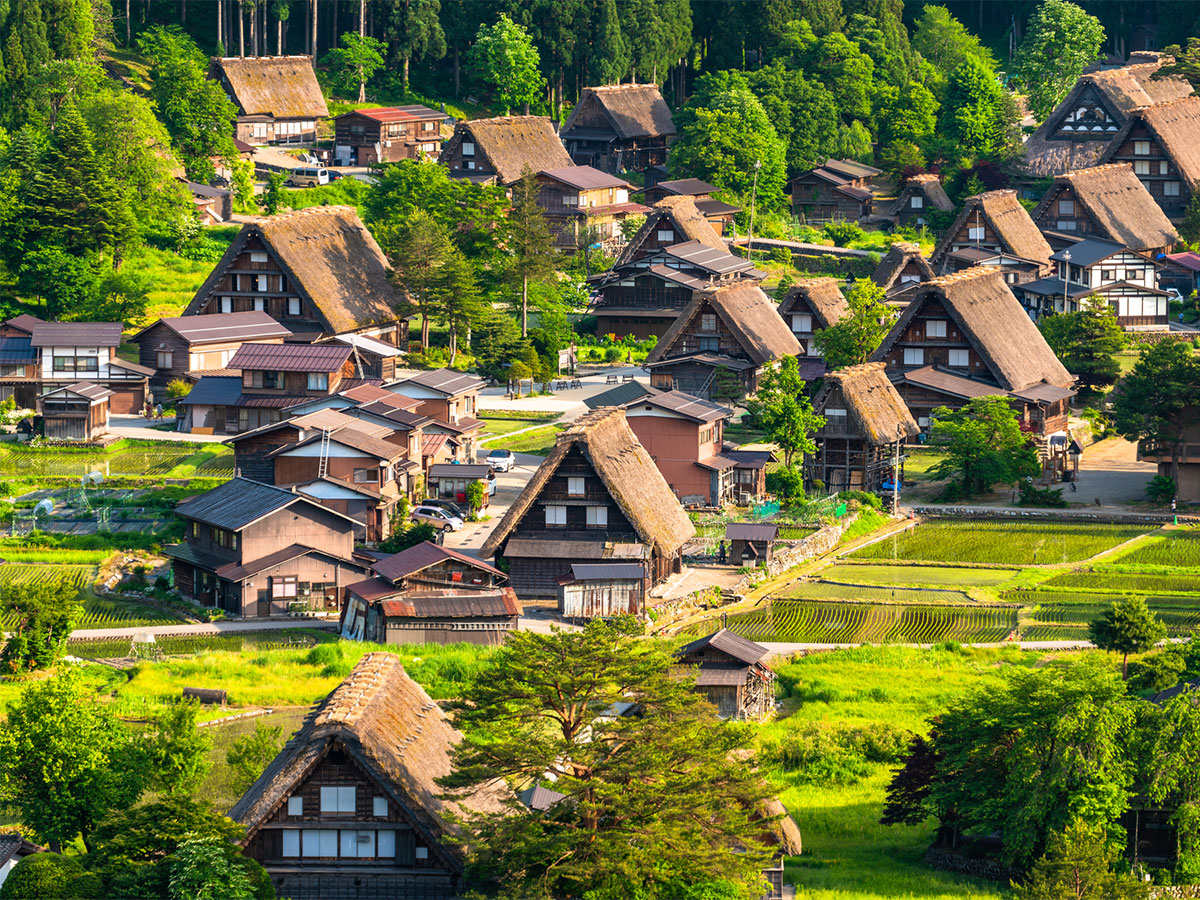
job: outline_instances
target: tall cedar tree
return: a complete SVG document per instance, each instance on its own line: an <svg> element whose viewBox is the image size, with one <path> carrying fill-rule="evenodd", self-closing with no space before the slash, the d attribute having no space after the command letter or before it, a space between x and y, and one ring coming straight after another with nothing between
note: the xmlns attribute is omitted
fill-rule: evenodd
<svg viewBox="0 0 1200 900"><path fill-rule="evenodd" d="M520 286L521 337L525 338L528 333L529 284L548 280L554 273L555 253L551 231L544 212L538 203L539 185L531 168L526 163L519 181L514 185L512 195L512 208L508 219L506 240L512 255L510 266L511 275Z"/></svg>
<svg viewBox="0 0 1200 900"><path fill-rule="evenodd" d="M721 880L737 883L751 896L762 892L763 838L769 823L751 821L768 790L741 755L750 734L735 724L718 722L714 710L687 679L674 674L671 650L660 642L640 640L641 623L621 618L610 622L593 620L581 631L519 632L507 641L456 708L456 722L465 738L453 751L454 772L442 781L447 788L471 789L501 778L527 782L555 773L554 789L566 797L546 812L531 812L513 798L502 813L473 816L466 822L476 875L510 891L522 889L548 896L632 896L653 897L664 882L685 878L689 884Z"/></svg>
<svg viewBox="0 0 1200 900"><path fill-rule="evenodd" d="M997 484L1012 484L1024 478L1037 475L1041 470L1037 452L1020 428L1016 413L1004 397L998 396L975 397L955 412L941 406L933 411L934 421L931 430L931 443L942 449L946 456L931 469L936 478L950 479L960 497L967 498L989 491Z"/></svg>
<svg viewBox="0 0 1200 900"><path fill-rule="evenodd" d="M1069 372L1076 374L1080 384L1092 388L1103 387L1113 384L1119 376L1119 366L1115 355L1126 345L1125 333L1118 323L1113 309L1104 299L1092 296L1086 299L1081 308L1074 312L1044 317L1038 324L1044 338Z"/></svg>
<svg viewBox="0 0 1200 900"><path fill-rule="evenodd" d="M421 342L423 350L429 348L430 322L441 313L441 284L443 276L442 270L454 249L444 228L425 212L417 211L396 228L394 234L385 236L385 246L391 247L390 260L393 267L393 278L403 290L407 298L400 311L404 314L419 313L421 317Z"/></svg>
<svg viewBox="0 0 1200 900"><path fill-rule="evenodd" d="M1115 601L1096 619L1089 623L1089 638L1100 649L1122 653L1122 678L1128 678L1128 654L1145 652L1166 637L1166 628L1149 608L1142 597L1128 597Z"/></svg>
<svg viewBox="0 0 1200 900"><path fill-rule="evenodd" d="M1113 420L1117 431L1130 441L1149 441L1169 447L1172 458L1170 476L1178 486L1179 460L1187 428L1200 420L1200 364L1188 344L1176 341L1162 341L1143 350L1132 371L1119 382L1112 395Z"/></svg>
<svg viewBox="0 0 1200 900"><path fill-rule="evenodd" d="M1105 39L1105 31L1099 20L1068 0L1042 0L1032 17L1015 59L1015 70L1024 87L1031 111L1037 119L1044 120L1073 87L1085 68L1097 59Z"/></svg>
<svg viewBox="0 0 1200 900"><path fill-rule="evenodd" d="M460 250L451 244L434 287L434 304L439 320L445 322L449 328L450 366L454 363L458 348L459 334L469 333L474 326L484 318L485 304L481 297L472 266Z"/></svg>
<svg viewBox="0 0 1200 900"><path fill-rule="evenodd" d="M818 332L814 338L814 343L831 368L838 369L866 362L882 343L899 313L885 304L885 291L868 278L859 278L846 293L848 310L837 323Z"/></svg>
<svg viewBox="0 0 1200 900"><path fill-rule="evenodd" d="M762 378L755 398L747 403L750 412L765 430L771 441L777 444L784 453L784 466L790 469L796 456L816 452L811 434L825 424L825 419L814 412L805 390L806 384L800 376L796 356L785 356L777 367L769 369Z"/></svg>
<svg viewBox="0 0 1200 900"><path fill-rule="evenodd" d="M439 60L446 54L446 39L439 16L441 5L439 0L388 0L389 11L386 35L391 48L392 58L401 62L403 91L407 94L409 87L410 61Z"/></svg>

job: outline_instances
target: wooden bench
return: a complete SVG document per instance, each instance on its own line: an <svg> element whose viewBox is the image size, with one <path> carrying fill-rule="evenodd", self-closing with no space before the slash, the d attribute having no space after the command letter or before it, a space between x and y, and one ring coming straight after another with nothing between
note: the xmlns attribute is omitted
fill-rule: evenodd
<svg viewBox="0 0 1200 900"><path fill-rule="evenodd" d="M635 379L633 375L622 375L621 377L622 383L626 383L631 382Z"/></svg>
<svg viewBox="0 0 1200 900"><path fill-rule="evenodd" d="M610 374L606 376L606 384L617 384L618 382L617 376L614 374Z"/></svg>

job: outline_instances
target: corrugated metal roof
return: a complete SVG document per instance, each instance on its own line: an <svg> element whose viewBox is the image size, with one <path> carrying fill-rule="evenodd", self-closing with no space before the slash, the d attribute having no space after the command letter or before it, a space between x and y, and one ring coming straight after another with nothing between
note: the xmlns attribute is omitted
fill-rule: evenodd
<svg viewBox="0 0 1200 900"><path fill-rule="evenodd" d="M361 351L388 358L406 355L401 349L380 340L356 334L347 334L334 336L331 341L346 344Z"/></svg>
<svg viewBox="0 0 1200 900"><path fill-rule="evenodd" d="M656 276L673 282L694 290L702 290L711 286L709 282L674 268L661 264L651 264L647 271Z"/></svg>
<svg viewBox="0 0 1200 900"><path fill-rule="evenodd" d="M610 174L586 165L543 170L539 173L562 183L581 189L598 189L610 187L624 187L632 189L632 185L627 181Z"/></svg>
<svg viewBox="0 0 1200 900"><path fill-rule="evenodd" d="M588 398L583 401L589 409L594 409L604 406L624 406L647 396L655 394L657 390L635 380L619 385Z"/></svg>
<svg viewBox="0 0 1200 900"><path fill-rule="evenodd" d="M774 523L740 523L735 522L726 524L725 535L726 540L763 541L771 541L775 539L778 533L778 525Z"/></svg>
<svg viewBox="0 0 1200 900"><path fill-rule="evenodd" d="M347 585L347 589L369 603L372 603L380 599L391 596L397 593L397 588L388 581L375 577Z"/></svg>
<svg viewBox="0 0 1200 900"><path fill-rule="evenodd" d="M110 358L109 364L110 368L115 368L140 374L148 377L155 374L155 369L125 360L118 358Z"/></svg>
<svg viewBox="0 0 1200 900"><path fill-rule="evenodd" d="M703 637L680 648L677 652L677 656L686 656L709 647L717 650L749 665L757 663L768 653L767 649L726 629L722 628L710 635Z"/></svg>
<svg viewBox="0 0 1200 900"><path fill-rule="evenodd" d="M132 339L136 341L157 324L162 324L191 344L200 344L236 340L261 340L267 338L291 336L291 331L263 311L245 311L241 312L169 317L160 319L138 332Z"/></svg>
<svg viewBox="0 0 1200 900"><path fill-rule="evenodd" d="M233 581L240 581L301 556L312 555L320 556L362 569L361 565L352 562L327 551L299 544L294 544L266 556L240 564L232 563L215 570L215 574L222 578Z"/></svg>
<svg viewBox="0 0 1200 900"><path fill-rule="evenodd" d="M707 217L714 217L719 216L732 215L742 211L742 208L714 199L699 199L695 201L696 207L701 214Z"/></svg>
<svg viewBox="0 0 1200 900"><path fill-rule="evenodd" d="M465 464L444 463L431 466L428 471L428 477L433 478L454 478L475 479L479 480L486 479L491 470L491 466L486 464Z"/></svg>
<svg viewBox="0 0 1200 900"><path fill-rule="evenodd" d="M423 456L434 456L442 449L449 439L449 435L445 434L423 434L421 440L421 452Z"/></svg>
<svg viewBox="0 0 1200 900"><path fill-rule="evenodd" d="M322 344L280 344L246 343L241 346L228 363L228 367L233 369L331 373L340 369L352 353L351 347L341 344L326 343Z"/></svg>
<svg viewBox="0 0 1200 900"><path fill-rule="evenodd" d="M357 429L357 420L353 420L355 425L344 426L330 433L328 441L369 455L379 460L390 462L406 454L406 448L383 440L379 437ZM273 457L286 455L297 449L322 440L322 434L313 434L300 441L273 450L268 456Z"/></svg>
<svg viewBox="0 0 1200 900"><path fill-rule="evenodd" d="M250 395L242 394L233 405L249 408L269 408L286 409L302 402L308 398L299 396L259 395Z"/></svg>
<svg viewBox="0 0 1200 900"><path fill-rule="evenodd" d="M969 399L986 396L1007 396L1009 392L999 386L978 381L935 369L930 365L902 374L906 381L944 393Z"/></svg>
<svg viewBox="0 0 1200 900"><path fill-rule="evenodd" d="M44 323L44 320L29 314L21 314L6 321L4 324L11 326L31 334L34 326Z"/></svg>
<svg viewBox="0 0 1200 900"><path fill-rule="evenodd" d="M695 196L702 194L710 194L717 190L717 187L696 178L686 178L659 182L647 190L660 189L669 194Z"/></svg>
<svg viewBox="0 0 1200 900"><path fill-rule="evenodd" d="M645 576L645 569L643 565L634 563L609 563L605 564L573 564L570 569L574 578L581 581L602 580L642 580Z"/></svg>
<svg viewBox="0 0 1200 900"><path fill-rule="evenodd" d="M39 322L32 325L32 338L31 343L33 347L104 347L113 348L119 346L124 324L117 322Z"/></svg>
<svg viewBox="0 0 1200 900"><path fill-rule="evenodd" d="M385 557L372 565L378 575L393 582L443 561L453 559L463 563L468 566L488 572L495 576L506 577L500 570L481 560L431 542L425 541L398 553Z"/></svg>
<svg viewBox="0 0 1200 900"><path fill-rule="evenodd" d="M384 123L424 119L445 119L445 114L419 104L399 107L362 108L334 117L335 121L346 116L359 115Z"/></svg>
<svg viewBox="0 0 1200 900"><path fill-rule="evenodd" d="M176 511L182 517L229 530L239 530L271 513L284 508L296 502L315 502L288 491L244 478L235 478L204 493L177 504Z"/></svg>
<svg viewBox="0 0 1200 900"><path fill-rule="evenodd" d="M464 618L514 616L519 615L521 611L511 588L503 588L495 591L477 592L464 591L450 595L440 594L405 594L379 602L384 616L391 618Z"/></svg>
<svg viewBox="0 0 1200 900"><path fill-rule="evenodd" d="M681 415L699 422L710 422L732 417L732 410L711 402L677 390L673 390L650 395L640 402Z"/></svg>
<svg viewBox="0 0 1200 900"><path fill-rule="evenodd" d="M530 537L510 537L504 551L506 557L518 556L584 560L597 559L649 559L650 547L640 543L585 539L574 540L560 537Z"/></svg>
<svg viewBox="0 0 1200 900"><path fill-rule="evenodd" d="M1053 402L1063 400L1068 400L1076 395L1076 391L1045 383L1040 383L1020 390L1011 392L1015 397L1036 402Z"/></svg>
<svg viewBox="0 0 1200 900"><path fill-rule="evenodd" d="M1115 242L1102 239L1089 237L1075 242L1070 246L1050 255L1050 259L1056 261L1067 261L1067 253L1070 263L1077 266L1088 266L1122 252L1126 252L1127 248L1123 245Z"/></svg>
<svg viewBox="0 0 1200 900"><path fill-rule="evenodd" d="M82 397L94 403L99 402L112 396L112 391L94 382L81 381L64 386L55 388L38 396L45 397L55 393L66 391Z"/></svg>
<svg viewBox="0 0 1200 900"><path fill-rule="evenodd" d="M388 385L394 392L403 394L404 385L417 385L452 396L484 388L485 381L477 376L448 369L439 369L421 373Z"/></svg>

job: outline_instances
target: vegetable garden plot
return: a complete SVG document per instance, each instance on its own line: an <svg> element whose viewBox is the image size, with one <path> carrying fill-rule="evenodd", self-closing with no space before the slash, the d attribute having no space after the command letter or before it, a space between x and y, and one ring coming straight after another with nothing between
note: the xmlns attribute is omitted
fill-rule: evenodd
<svg viewBox="0 0 1200 900"><path fill-rule="evenodd" d="M768 607L726 617L725 627L751 640L769 642L808 643L934 643L942 641L979 642L1002 641L1016 626L1016 609L997 606L943 606L802 601L774 601ZM698 636L710 632L712 627L702 623L689 629L689 634Z"/></svg>
<svg viewBox="0 0 1200 900"><path fill-rule="evenodd" d="M832 581L858 583L897 585L995 586L1011 579L1017 572L1012 569L1000 569L899 565L839 564L821 571L821 576Z"/></svg>
<svg viewBox="0 0 1200 900"><path fill-rule="evenodd" d="M852 601L873 601L903 603L956 603L967 604L972 602L968 595L960 591L834 583L822 582L800 582L792 584L778 595L780 599L834 599Z"/></svg>
<svg viewBox="0 0 1200 900"><path fill-rule="evenodd" d="M1052 522L1031 522L1000 520L940 520L923 524L855 551L851 556L862 559L893 559L1011 564L1017 565L1046 564L1081 561L1153 529L1147 526Z"/></svg>
<svg viewBox="0 0 1200 900"><path fill-rule="evenodd" d="M1142 542L1128 553L1112 561L1122 564L1137 565L1156 565L1200 568L1200 529L1181 533L1173 533Z"/></svg>
<svg viewBox="0 0 1200 900"><path fill-rule="evenodd" d="M1102 571L1070 572L1056 576L1043 584L1050 588L1077 588L1129 593L1156 592L1177 593L1200 592L1200 578L1193 574L1151 574L1108 572Z"/></svg>

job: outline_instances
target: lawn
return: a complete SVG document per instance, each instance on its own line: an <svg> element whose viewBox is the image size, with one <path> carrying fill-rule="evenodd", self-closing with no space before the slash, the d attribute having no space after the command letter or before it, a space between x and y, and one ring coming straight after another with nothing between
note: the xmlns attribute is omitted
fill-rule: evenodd
<svg viewBox="0 0 1200 900"><path fill-rule="evenodd" d="M160 318L180 315L212 270L218 256L235 238L242 226L232 225L204 229L202 235L214 258L206 259L188 259L171 250L160 249L148 244L142 245L129 256L125 263L144 273L150 286L145 321L152 322Z"/></svg>
<svg viewBox="0 0 1200 900"><path fill-rule="evenodd" d="M922 856L933 837L932 821L918 826L882 826L878 823L891 770L887 764L868 764L868 774L860 780L807 782L802 773L774 764L767 769L770 780L780 788L780 798L799 825L804 839L804 854L788 863L788 879L798 884L797 896L812 900L985 900L998 900L1008 893L995 884L963 878L924 866ZM918 651L893 646L814 654L775 666L787 695L781 717L759 728L759 741L765 748L786 744L794 733L814 727L864 726L881 730L926 731L928 719L973 687L998 682L1009 667L1033 665L1040 657L1011 649Z"/></svg>
<svg viewBox="0 0 1200 900"><path fill-rule="evenodd" d="M865 564L839 564L822 571L821 576L824 580L852 583L899 585L962 586L996 586L1009 580L1016 574L1015 570L1007 569L925 566L896 566Z"/></svg>
<svg viewBox="0 0 1200 900"><path fill-rule="evenodd" d="M483 440L490 442L493 438L508 434L518 430L534 427L546 423L552 422L561 417L560 413L549 412L545 413L532 412L519 414L498 414L490 411L479 416L485 424L485 435Z"/></svg>
<svg viewBox="0 0 1200 900"><path fill-rule="evenodd" d="M514 452L544 456L549 454L556 442L557 436L566 427L561 425L546 425L523 433L504 443L504 448Z"/></svg>
<svg viewBox="0 0 1200 900"><path fill-rule="evenodd" d="M937 520L922 524L858 550L851 554L856 558L988 563L1022 565L1076 562L1088 558L1151 530L1148 526L1052 522L1029 522L998 520L977 520L963 521Z"/></svg>

